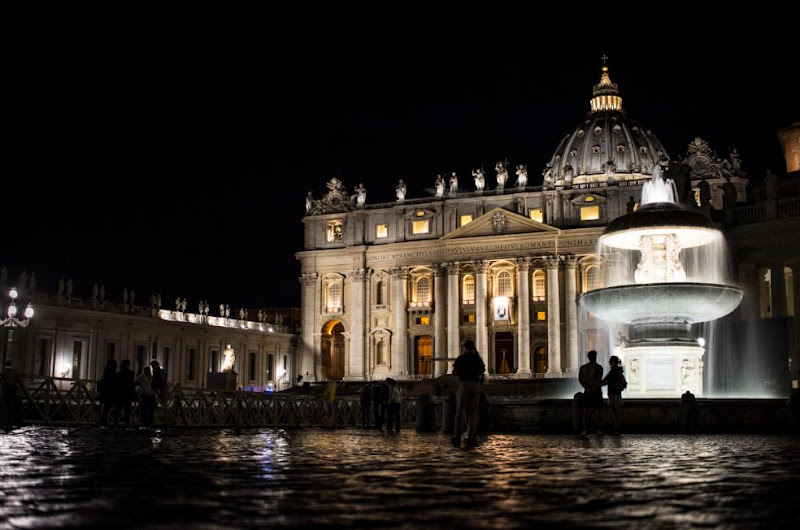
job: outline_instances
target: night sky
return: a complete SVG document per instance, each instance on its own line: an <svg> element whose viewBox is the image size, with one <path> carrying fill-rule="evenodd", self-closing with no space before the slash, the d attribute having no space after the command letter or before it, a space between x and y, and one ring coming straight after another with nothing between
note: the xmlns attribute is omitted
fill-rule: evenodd
<svg viewBox="0 0 800 530"><path fill-rule="evenodd" d="M135 288L138 302L146 304L151 293L160 293L167 309L177 295L188 299L192 311L200 298L237 307L299 306L299 266L293 254L301 249L305 194L310 190L320 199L331 176L342 179L350 193L360 181L367 187L367 203L391 201L398 178L406 180L409 199L431 195L435 174L456 171L464 187L472 188L470 170L482 166L492 178L497 160L527 164L534 185L541 183L541 171L561 139L587 115L592 86L599 81L602 54L608 54L611 79L618 84L627 115L651 129L675 158L696 135L705 138L721 157L737 147L748 175L760 178L768 167L781 174L786 170L775 131L800 120L797 81L797 37L779 27L780 17L756 29L743 26L753 13L739 13L741 20L686 23L646 17L637 21L540 9L461 12L454 9L322 12L306 6L303 10L265 19L248 45L235 41L153 43L144 32L132 39L64 39L64 32L42 31L33 43L12 54L6 77L9 142L6 146L5 205L10 211L0 266L6 265L12 282L23 269L36 272L39 290L53 293L61 276L75 281L75 296L88 298L93 283L105 284L106 298L120 300L122 288Z"/></svg>

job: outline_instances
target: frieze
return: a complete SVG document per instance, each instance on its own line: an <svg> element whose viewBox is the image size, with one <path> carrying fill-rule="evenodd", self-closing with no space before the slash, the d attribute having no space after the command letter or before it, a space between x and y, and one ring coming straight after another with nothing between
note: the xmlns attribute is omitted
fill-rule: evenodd
<svg viewBox="0 0 800 530"><path fill-rule="evenodd" d="M471 255L485 253L532 250L530 249L547 249L556 247L553 239L539 241L530 241L514 243L489 244L447 248L433 248L424 250L402 251L380 254L367 254L366 262L398 261L406 259L414 259L437 258L467 254ZM559 242L559 246L592 246L596 245L596 240L572 240L574 241ZM362 255L352 257L354 262L362 260Z"/></svg>

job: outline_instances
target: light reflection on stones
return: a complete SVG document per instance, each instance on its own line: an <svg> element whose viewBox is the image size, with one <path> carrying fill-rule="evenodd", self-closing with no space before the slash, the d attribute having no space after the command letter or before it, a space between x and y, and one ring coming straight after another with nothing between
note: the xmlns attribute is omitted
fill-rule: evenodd
<svg viewBox="0 0 800 530"><path fill-rule="evenodd" d="M614 437L531 436L498 434L487 436L476 450L452 449L446 435L417 433L410 429L397 435L358 430L252 430L237 434L232 431L165 429L156 439L137 433L28 427L0 436L0 526L37 527L111 525L117 528L169 526L232 528L264 526L399 527L526 528L538 523L566 526L657 527L692 526L790 526L798 520L796 478L800 472L799 437L765 436L695 436L633 435Z"/></svg>

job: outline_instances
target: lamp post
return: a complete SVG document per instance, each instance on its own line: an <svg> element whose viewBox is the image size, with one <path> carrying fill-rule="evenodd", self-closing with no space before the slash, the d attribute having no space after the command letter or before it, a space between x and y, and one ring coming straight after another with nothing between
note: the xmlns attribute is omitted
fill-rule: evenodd
<svg viewBox="0 0 800 530"><path fill-rule="evenodd" d="M23 319L17 318L17 309L15 301L18 296L17 289L12 287L8 294L11 300L7 310L7 317L0 320L0 325L6 328L7 339L4 348L4 371L3 376L4 398L3 416L0 420L3 427L21 424L19 401L16 394L16 378L13 360L13 350L12 346L14 329L18 327L27 327L34 313L32 305L28 303L23 315Z"/></svg>

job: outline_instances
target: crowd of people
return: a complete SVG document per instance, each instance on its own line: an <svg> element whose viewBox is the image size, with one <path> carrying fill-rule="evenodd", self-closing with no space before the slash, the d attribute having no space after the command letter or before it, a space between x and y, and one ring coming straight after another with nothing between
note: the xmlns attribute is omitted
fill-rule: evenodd
<svg viewBox="0 0 800 530"><path fill-rule="evenodd" d="M110 426L117 427L121 425L128 429L131 425L131 419L132 403L139 402L140 425L145 428L152 428L155 413L156 401L160 402L163 406L166 402L166 382L162 368L157 360L153 360L137 375L130 368L130 360L124 359L119 364L119 370L115 359L109 359L104 370L102 377L98 382L99 398L102 405L101 417L98 422L98 426Z"/></svg>

